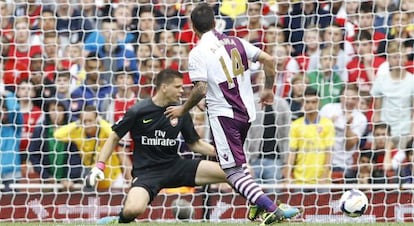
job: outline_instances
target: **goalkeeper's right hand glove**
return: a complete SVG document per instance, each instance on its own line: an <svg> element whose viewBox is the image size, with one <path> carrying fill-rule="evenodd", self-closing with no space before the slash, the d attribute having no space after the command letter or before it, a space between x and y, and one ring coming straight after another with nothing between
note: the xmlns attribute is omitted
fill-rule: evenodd
<svg viewBox="0 0 414 226"><path fill-rule="evenodd" d="M96 185L97 181L102 180L104 179L104 175L105 163L103 162L98 162L95 167L93 167L91 171L88 174L85 179L85 185L88 187L93 187Z"/></svg>

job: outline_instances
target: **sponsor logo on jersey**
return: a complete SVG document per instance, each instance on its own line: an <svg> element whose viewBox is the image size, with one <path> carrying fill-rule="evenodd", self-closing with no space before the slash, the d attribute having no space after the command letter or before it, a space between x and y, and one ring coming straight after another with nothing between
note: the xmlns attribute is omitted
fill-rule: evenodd
<svg viewBox="0 0 414 226"><path fill-rule="evenodd" d="M148 124L148 123L152 122L152 119L144 119L143 122L144 124Z"/></svg>
<svg viewBox="0 0 414 226"><path fill-rule="evenodd" d="M170 120L170 124L174 127L178 124L178 118L171 118Z"/></svg>

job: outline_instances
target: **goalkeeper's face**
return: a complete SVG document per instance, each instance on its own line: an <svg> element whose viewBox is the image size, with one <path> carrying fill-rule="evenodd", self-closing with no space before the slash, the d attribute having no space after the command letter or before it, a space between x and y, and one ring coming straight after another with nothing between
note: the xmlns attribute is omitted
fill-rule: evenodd
<svg viewBox="0 0 414 226"><path fill-rule="evenodd" d="M168 100L169 103L175 103L179 101L182 96L184 91L183 86L183 79L179 78L175 78L170 82L162 84L161 90L162 94L166 100Z"/></svg>

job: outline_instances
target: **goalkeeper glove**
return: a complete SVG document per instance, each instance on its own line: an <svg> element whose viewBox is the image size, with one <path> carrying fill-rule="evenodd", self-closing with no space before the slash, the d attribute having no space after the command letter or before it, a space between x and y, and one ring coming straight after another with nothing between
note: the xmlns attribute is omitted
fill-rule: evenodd
<svg viewBox="0 0 414 226"><path fill-rule="evenodd" d="M92 169L88 174L85 179L85 183L87 187L93 187L96 185L97 181L102 180L104 179L104 175L105 163L100 161L101 162L97 162L96 166L92 168Z"/></svg>

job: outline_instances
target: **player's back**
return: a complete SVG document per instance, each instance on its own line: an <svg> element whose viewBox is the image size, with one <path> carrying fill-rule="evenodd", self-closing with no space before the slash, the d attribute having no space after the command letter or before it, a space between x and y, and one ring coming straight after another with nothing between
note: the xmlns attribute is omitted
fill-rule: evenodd
<svg viewBox="0 0 414 226"><path fill-rule="evenodd" d="M251 60L255 61L261 50L249 43L236 37L227 36L214 31L209 31L203 35L196 47L190 53L189 66L190 78L194 81L208 81L208 89L206 97L207 104L210 117L224 116L247 122L254 120L255 116L254 102L248 61Z"/></svg>

